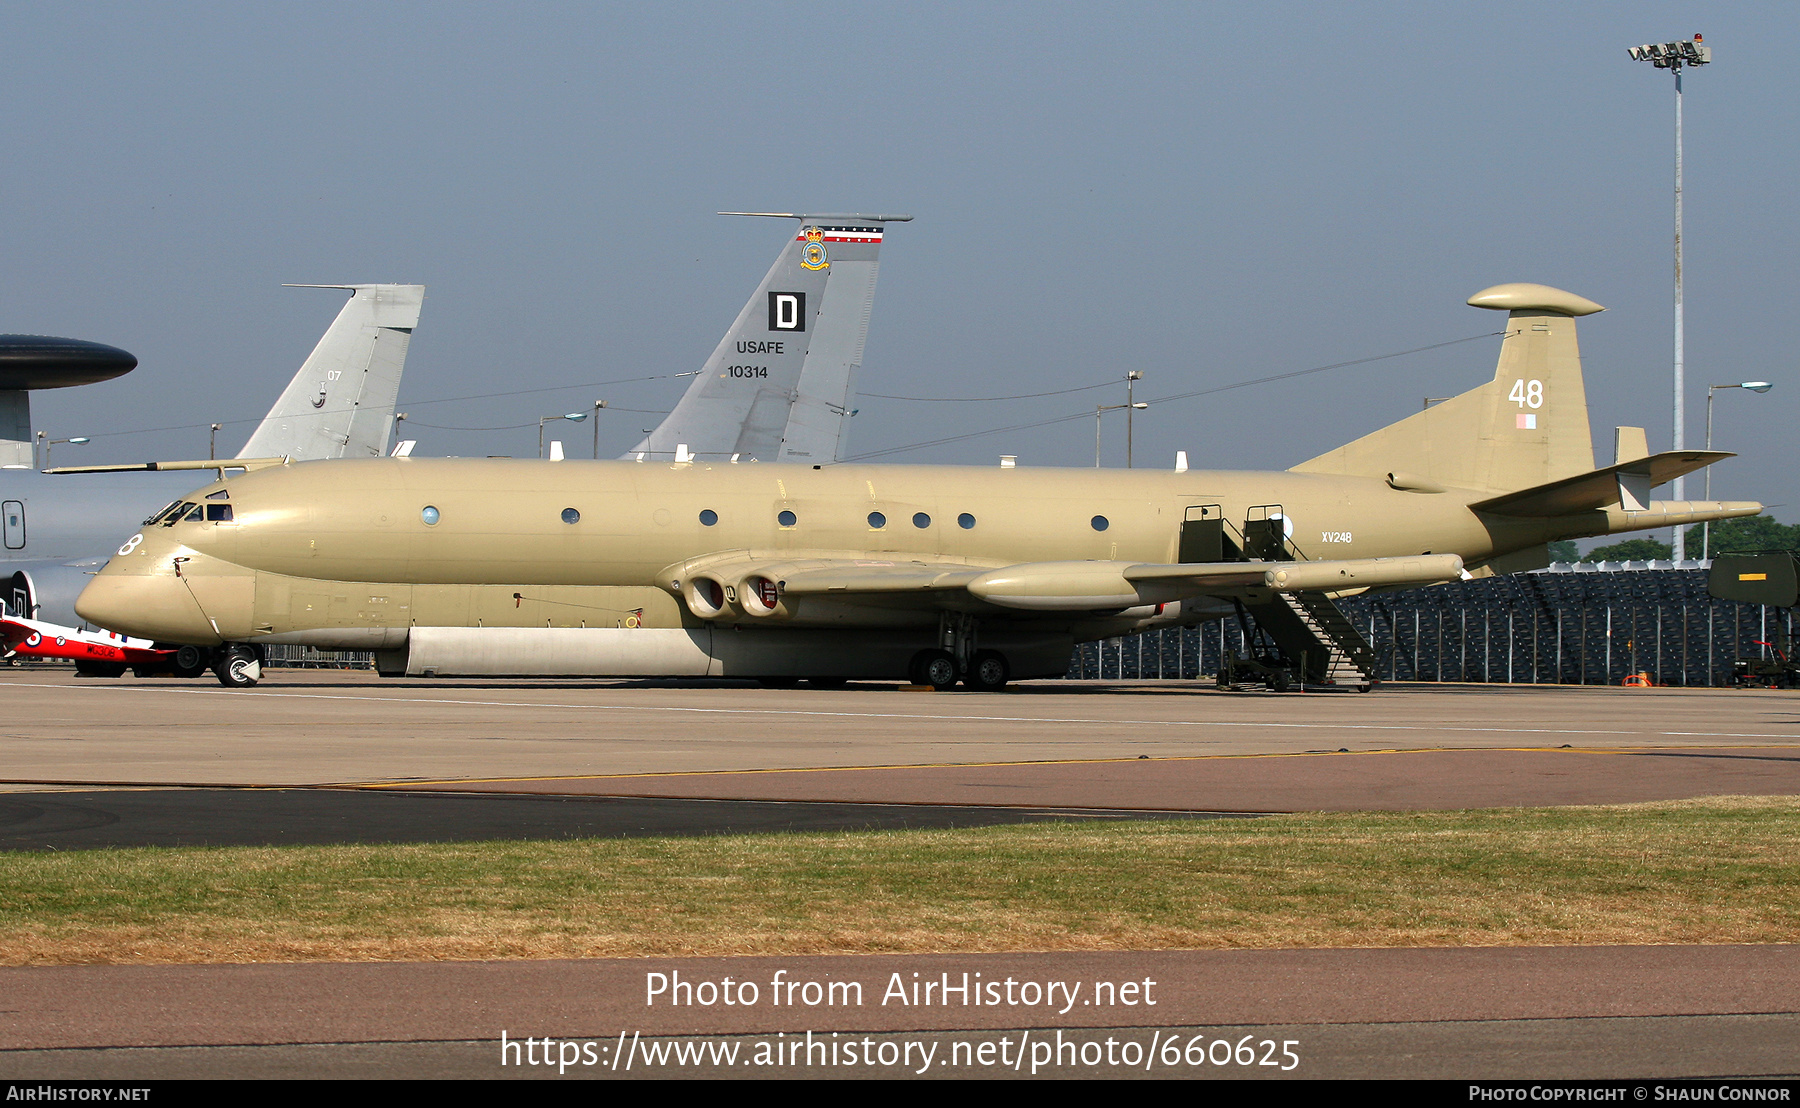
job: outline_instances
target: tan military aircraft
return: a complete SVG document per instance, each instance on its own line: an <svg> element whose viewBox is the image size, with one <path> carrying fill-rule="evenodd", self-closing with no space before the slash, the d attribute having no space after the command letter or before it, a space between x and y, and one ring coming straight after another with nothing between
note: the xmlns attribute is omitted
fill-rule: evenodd
<svg viewBox="0 0 1800 1108"><path fill-rule="evenodd" d="M1507 284L1477 293L1470 305L1510 312L1495 377L1490 382L1281 473L745 463L388 458L270 465L192 493L127 541L79 598L87 621L161 643L207 646L226 685L254 684L263 643L377 651L381 672L394 675L672 675L807 679L892 678L993 690L1012 678L1061 676L1075 642L1249 612L1273 631L1298 679L1367 688L1372 660L1331 597L1542 566L1549 541L1756 514L1760 504L1649 501L1649 489L1729 455L1691 450L1649 455L1642 429L1619 428L1615 465L1594 467L1574 318L1603 310L1587 299L1541 285Z"/></svg>

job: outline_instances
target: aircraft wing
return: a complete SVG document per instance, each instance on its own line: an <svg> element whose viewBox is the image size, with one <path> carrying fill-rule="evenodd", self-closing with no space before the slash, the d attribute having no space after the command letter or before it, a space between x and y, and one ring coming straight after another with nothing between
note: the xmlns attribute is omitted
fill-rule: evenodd
<svg viewBox="0 0 1800 1108"><path fill-rule="evenodd" d="M1462 560L1454 555L1292 562L1237 562L1162 564L1115 561L1055 561L987 567L944 560L885 560L862 557L761 558L749 551L683 563L661 575L695 614L708 619L748 616L777 619L801 617L808 598L823 598L880 605L948 609L990 606L1024 612L1113 612L1200 596L1248 597L1277 592L1340 592L1380 586L1431 584L1457 578L1462 573Z"/></svg>

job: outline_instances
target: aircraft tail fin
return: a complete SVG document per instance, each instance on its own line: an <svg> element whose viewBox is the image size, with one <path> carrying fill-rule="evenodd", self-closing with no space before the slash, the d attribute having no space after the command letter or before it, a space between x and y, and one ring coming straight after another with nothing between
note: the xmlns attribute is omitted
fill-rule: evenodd
<svg viewBox="0 0 1800 1108"><path fill-rule="evenodd" d="M424 285L361 284L289 286L346 289L353 294L237 457L242 458L286 456L296 460L384 456L394 420L394 408L410 340L422 307Z"/></svg>
<svg viewBox="0 0 1800 1108"><path fill-rule="evenodd" d="M1487 289L1468 299L1471 306L1510 312L1494 378L1490 382L1291 468L1297 472L1389 477L1390 482L1426 481L1461 488L1506 492L1541 486L1594 471L1594 458L1574 319L1604 310L1600 305L1567 292L1536 284L1506 284Z"/></svg>
<svg viewBox="0 0 1800 1108"><path fill-rule="evenodd" d="M661 425L624 456L653 460L672 460L683 443L694 457L827 464L841 456L875 290L879 251L885 223L911 220L903 215L766 213L721 213L798 219L801 224L678 404Z"/></svg>

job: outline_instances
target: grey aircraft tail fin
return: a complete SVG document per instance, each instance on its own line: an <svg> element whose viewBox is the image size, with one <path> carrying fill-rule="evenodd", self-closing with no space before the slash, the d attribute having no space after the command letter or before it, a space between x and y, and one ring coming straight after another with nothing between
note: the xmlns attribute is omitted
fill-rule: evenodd
<svg viewBox="0 0 1800 1108"><path fill-rule="evenodd" d="M384 457L394 420L394 406L412 333L417 323L424 295L423 285L362 284L288 286L344 289L354 293L238 455L239 459L287 456L297 461L350 457Z"/></svg>
<svg viewBox="0 0 1800 1108"><path fill-rule="evenodd" d="M676 407L662 423L625 456L642 460L672 460L685 448L685 456L709 461L730 459L827 464L841 455L873 301L884 223L911 220L908 215L763 213L721 213L798 219L801 224Z"/></svg>

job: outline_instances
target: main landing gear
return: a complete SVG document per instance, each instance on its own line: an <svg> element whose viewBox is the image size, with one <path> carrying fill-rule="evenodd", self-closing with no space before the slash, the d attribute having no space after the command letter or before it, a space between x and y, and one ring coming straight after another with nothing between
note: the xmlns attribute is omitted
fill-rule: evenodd
<svg viewBox="0 0 1800 1108"><path fill-rule="evenodd" d="M988 649L975 649L976 620L962 613L945 613L940 625L940 642L944 645L919 651L909 663L908 675L914 685L928 685L939 691L948 691L960 681L972 691L997 691L1005 686L1010 677L1010 664L1001 652Z"/></svg>

